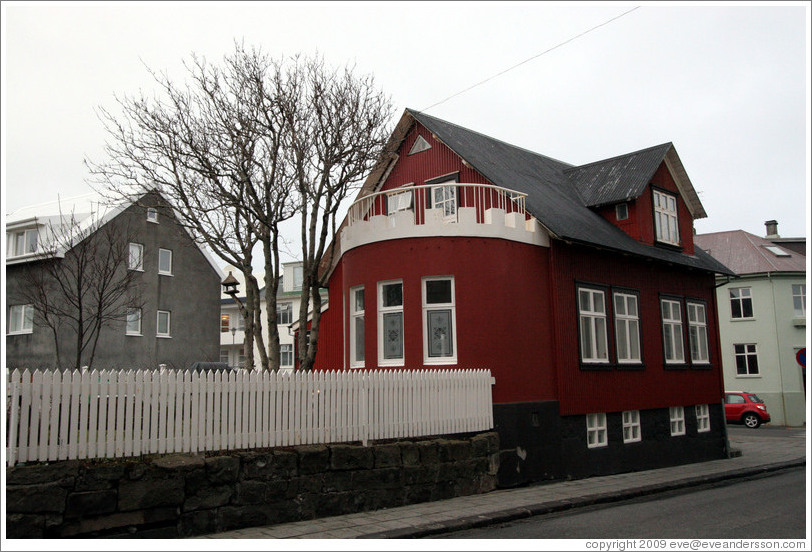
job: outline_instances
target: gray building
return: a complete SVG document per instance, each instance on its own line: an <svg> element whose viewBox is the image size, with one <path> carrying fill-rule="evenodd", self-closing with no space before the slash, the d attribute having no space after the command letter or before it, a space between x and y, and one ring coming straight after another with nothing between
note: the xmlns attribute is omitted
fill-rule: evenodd
<svg viewBox="0 0 812 552"><path fill-rule="evenodd" d="M118 270L133 273L134 292L138 300L125 309L125 314L107 322L100 330L91 369L123 369L154 368L161 364L178 369L189 368L195 361L218 361L219 345L217 318L220 308L220 284L223 274L209 252L196 245L184 228L177 223L172 209L158 193L151 192L132 202L113 206L105 205L96 194L23 208L6 217L7 247L5 262L6 292L6 368L72 368L76 354L76 331L63 326L56 331L44 323L42 314L31 300L31 286L47 263L74 263L84 241L103 234L118 236L128 253ZM85 239L69 241L67 246L55 247L69 227ZM103 255L106 251L102 245L95 255ZM59 357L55 353L58 344Z"/></svg>

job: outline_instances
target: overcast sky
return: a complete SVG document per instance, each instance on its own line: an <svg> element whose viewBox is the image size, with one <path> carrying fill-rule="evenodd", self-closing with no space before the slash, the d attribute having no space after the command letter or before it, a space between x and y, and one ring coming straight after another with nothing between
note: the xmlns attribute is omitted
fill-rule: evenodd
<svg viewBox="0 0 812 552"><path fill-rule="evenodd" d="M591 162L667 142L674 144L709 216L696 222L698 233L740 229L764 236L764 220L777 219L781 236L807 236L809 197L809 2L754 4L689 5L661 3L403 2L315 3L255 2L3 3L2 97L3 107L3 213L26 205L89 192L83 157L100 158L104 136L94 108L113 105L113 95L154 89L145 65L183 79L182 63L193 51L215 61L232 51L235 38L260 47L273 56L320 52L331 65L355 64L357 73L373 73L379 87L393 98L398 117L406 107L421 110L536 55L528 62L428 110L429 114L574 165ZM641 7L556 48L549 50L636 7Z"/></svg>

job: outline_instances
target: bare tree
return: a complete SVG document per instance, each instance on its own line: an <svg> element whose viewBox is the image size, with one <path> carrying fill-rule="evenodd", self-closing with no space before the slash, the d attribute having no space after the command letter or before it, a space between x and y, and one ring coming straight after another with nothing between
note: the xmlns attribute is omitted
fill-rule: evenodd
<svg viewBox="0 0 812 552"><path fill-rule="evenodd" d="M304 329L312 302L312 341L308 344L300 337L299 367L309 370L315 358L321 307L320 288L326 283L318 268L336 231L336 212L351 188L369 171L389 134L382 128L391 116L390 101L374 90L372 77L355 78L350 67L341 72L328 70L320 58L272 59L257 49L248 49L238 44L222 65L212 65L194 55L186 66L190 79L187 85L178 85L166 75L151 72L162 95L116 98L122 115L101 109L101 117L109 138L106 148L107 162L87 164L98 183L114 196L126 188L139 194L156 188L174 208L180 223L224 261L240 269L246 283L246 302L240 306L246 325L246 355L251 355L255 341L263 369L278 369L280 356L276 303L280 274L280 224L295 216L300 216L304 277L300 322ZM260 246L264 260L264 284L267 304L265 321L261 319L259 283L252 273L254 246ZM263 342L262 323L268 327L268 343ZM253 366L253 358L247 357L248 366Z"/></svg>
<svg viewBox="0 0 812 552"><path fill-rule="evenodd" d="M296 59L286 76L285 94L279 97L287 126L286 145L292 154L298 216L300 221L303 280L299 319L298 353L299 369L311 370L317 353L322 304L320 290L327 285L327 271L322 267L331 267L335 253L336 219L343 202L380 159L390 132L387 127L393 113L390 100L375 88L373 76L356 77L351 66L341 70L328 69L321 58ZM310 332L304 331L310 319Z"/></svg>
<svg viewBox="0 0 812 552"><path fill-rule="evenodd" d="M61 216L47 226L42 251L26 267L24 282L18 293L33 306L35 321L51 330L54 342L54 365L63 367L65 349L72 353L71 368L92 367L102 329L117 321L125 320L130 309L141 309L143 302L137 272L128 270L130 234L128 230L95 221L78 220L73 214ZM61 347L62 339L69 337L73 343L67 342L65 348Z"/></svg>

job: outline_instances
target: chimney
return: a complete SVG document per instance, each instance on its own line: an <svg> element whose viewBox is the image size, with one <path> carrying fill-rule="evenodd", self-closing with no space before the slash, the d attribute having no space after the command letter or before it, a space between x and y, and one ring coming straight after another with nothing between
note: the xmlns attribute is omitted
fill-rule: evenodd
<svg viewBox="0 0 812 552"><path fill-rule="evenodd" d="M767 236L766 234L766 239L771 239L780 238L777 232L778 221L774 220L765 221L765 223Z"/></svg>

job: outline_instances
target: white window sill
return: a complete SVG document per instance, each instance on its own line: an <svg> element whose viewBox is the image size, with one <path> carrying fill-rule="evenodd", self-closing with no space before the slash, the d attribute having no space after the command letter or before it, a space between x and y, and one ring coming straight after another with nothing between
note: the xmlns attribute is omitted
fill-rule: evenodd
<svg viewBox="0 0 812 552"><path fill-rule="evenodd" d="M128 267L128 270L140 272L144 272L144 269L142 268L134 268Z"/></svg>
<svg viewBox="0 0 812 552"><path fill-rule="evenodd" d="M434 358L428 359L424 359L424 365L456 365L458 362L456 357L452 358L444 358L440 359Z"/></svg>
<svg viewBox="0 0 812 552"><path fill-rule="evenodd" d="M129 336L143 337L143 334L141 333L135 333L127 332L126 335Z"/></svg>
<svg viewBox="0 0 812 552"><path fill-rule="evenodd" d="M6 334L10 336L17 335L26 335L33 334L33 329L31 330L26 330L9 332Z"/></svg>
<svg viewBox="0 0 812 552"><path fill-rule="evenodd" d="M156 335L157 338L170 339L171 339L172 336L170 335Z"/></svg>
<svg viewBox="0 0 812 552"><path fill-rule="evenodd" d="M154 224L159 224L159 221L155 220L147 219L146 218L147 222Z"/></svg>
<svg viewBox="0 0 812 552"><path fill-rule="evenodd" d="M746 378L744 379L751 378L761 378L761 374L738 374L737 373L736 378Z"/></svg>
<svg viewBox="0 0 812 552"><path fill-rule="evenodd" d="M748 317L744 317L740 318L731 318L730 321L733 322L747 322L756 321L755 317L751 317L747 318Z"/></svg>
<svg viewBox="0 0 812 552"><path fill-rule="evenodd" d="M394 361L390 360L384 361L380 361L378 362L379 366L394 367L401 367L405 366L405 362L403 359L399 359Z"/></svg>
<svg viewBox="0 0 812 552"><path fill-rule="evenodd" d="M643 440L641 438L637 438L637 439L624 440L624 444L625 444L640 442Z"/></svg>
<svg viewBox="0 0 812 552"><path fill-rule="evenodd" d="M159 270L158 274L164 276L173 276L173 274L168 272L160 272Z"/></svg>
<svg viewBox="0 0 812 552"><path fill-rule="evenodd" d="M671 436L673 437L677 437L684 436L687 434L684 432L683 433L679 433L673 434L672 432Z"/></svg>
<svg viewBox="0 0 812 552"><path fill-rule="evenodd" d="M793 325L796 326L801 326L805 327L806 325L806 319L804 318L799 318L797 317L793 319Z"/></svg>

